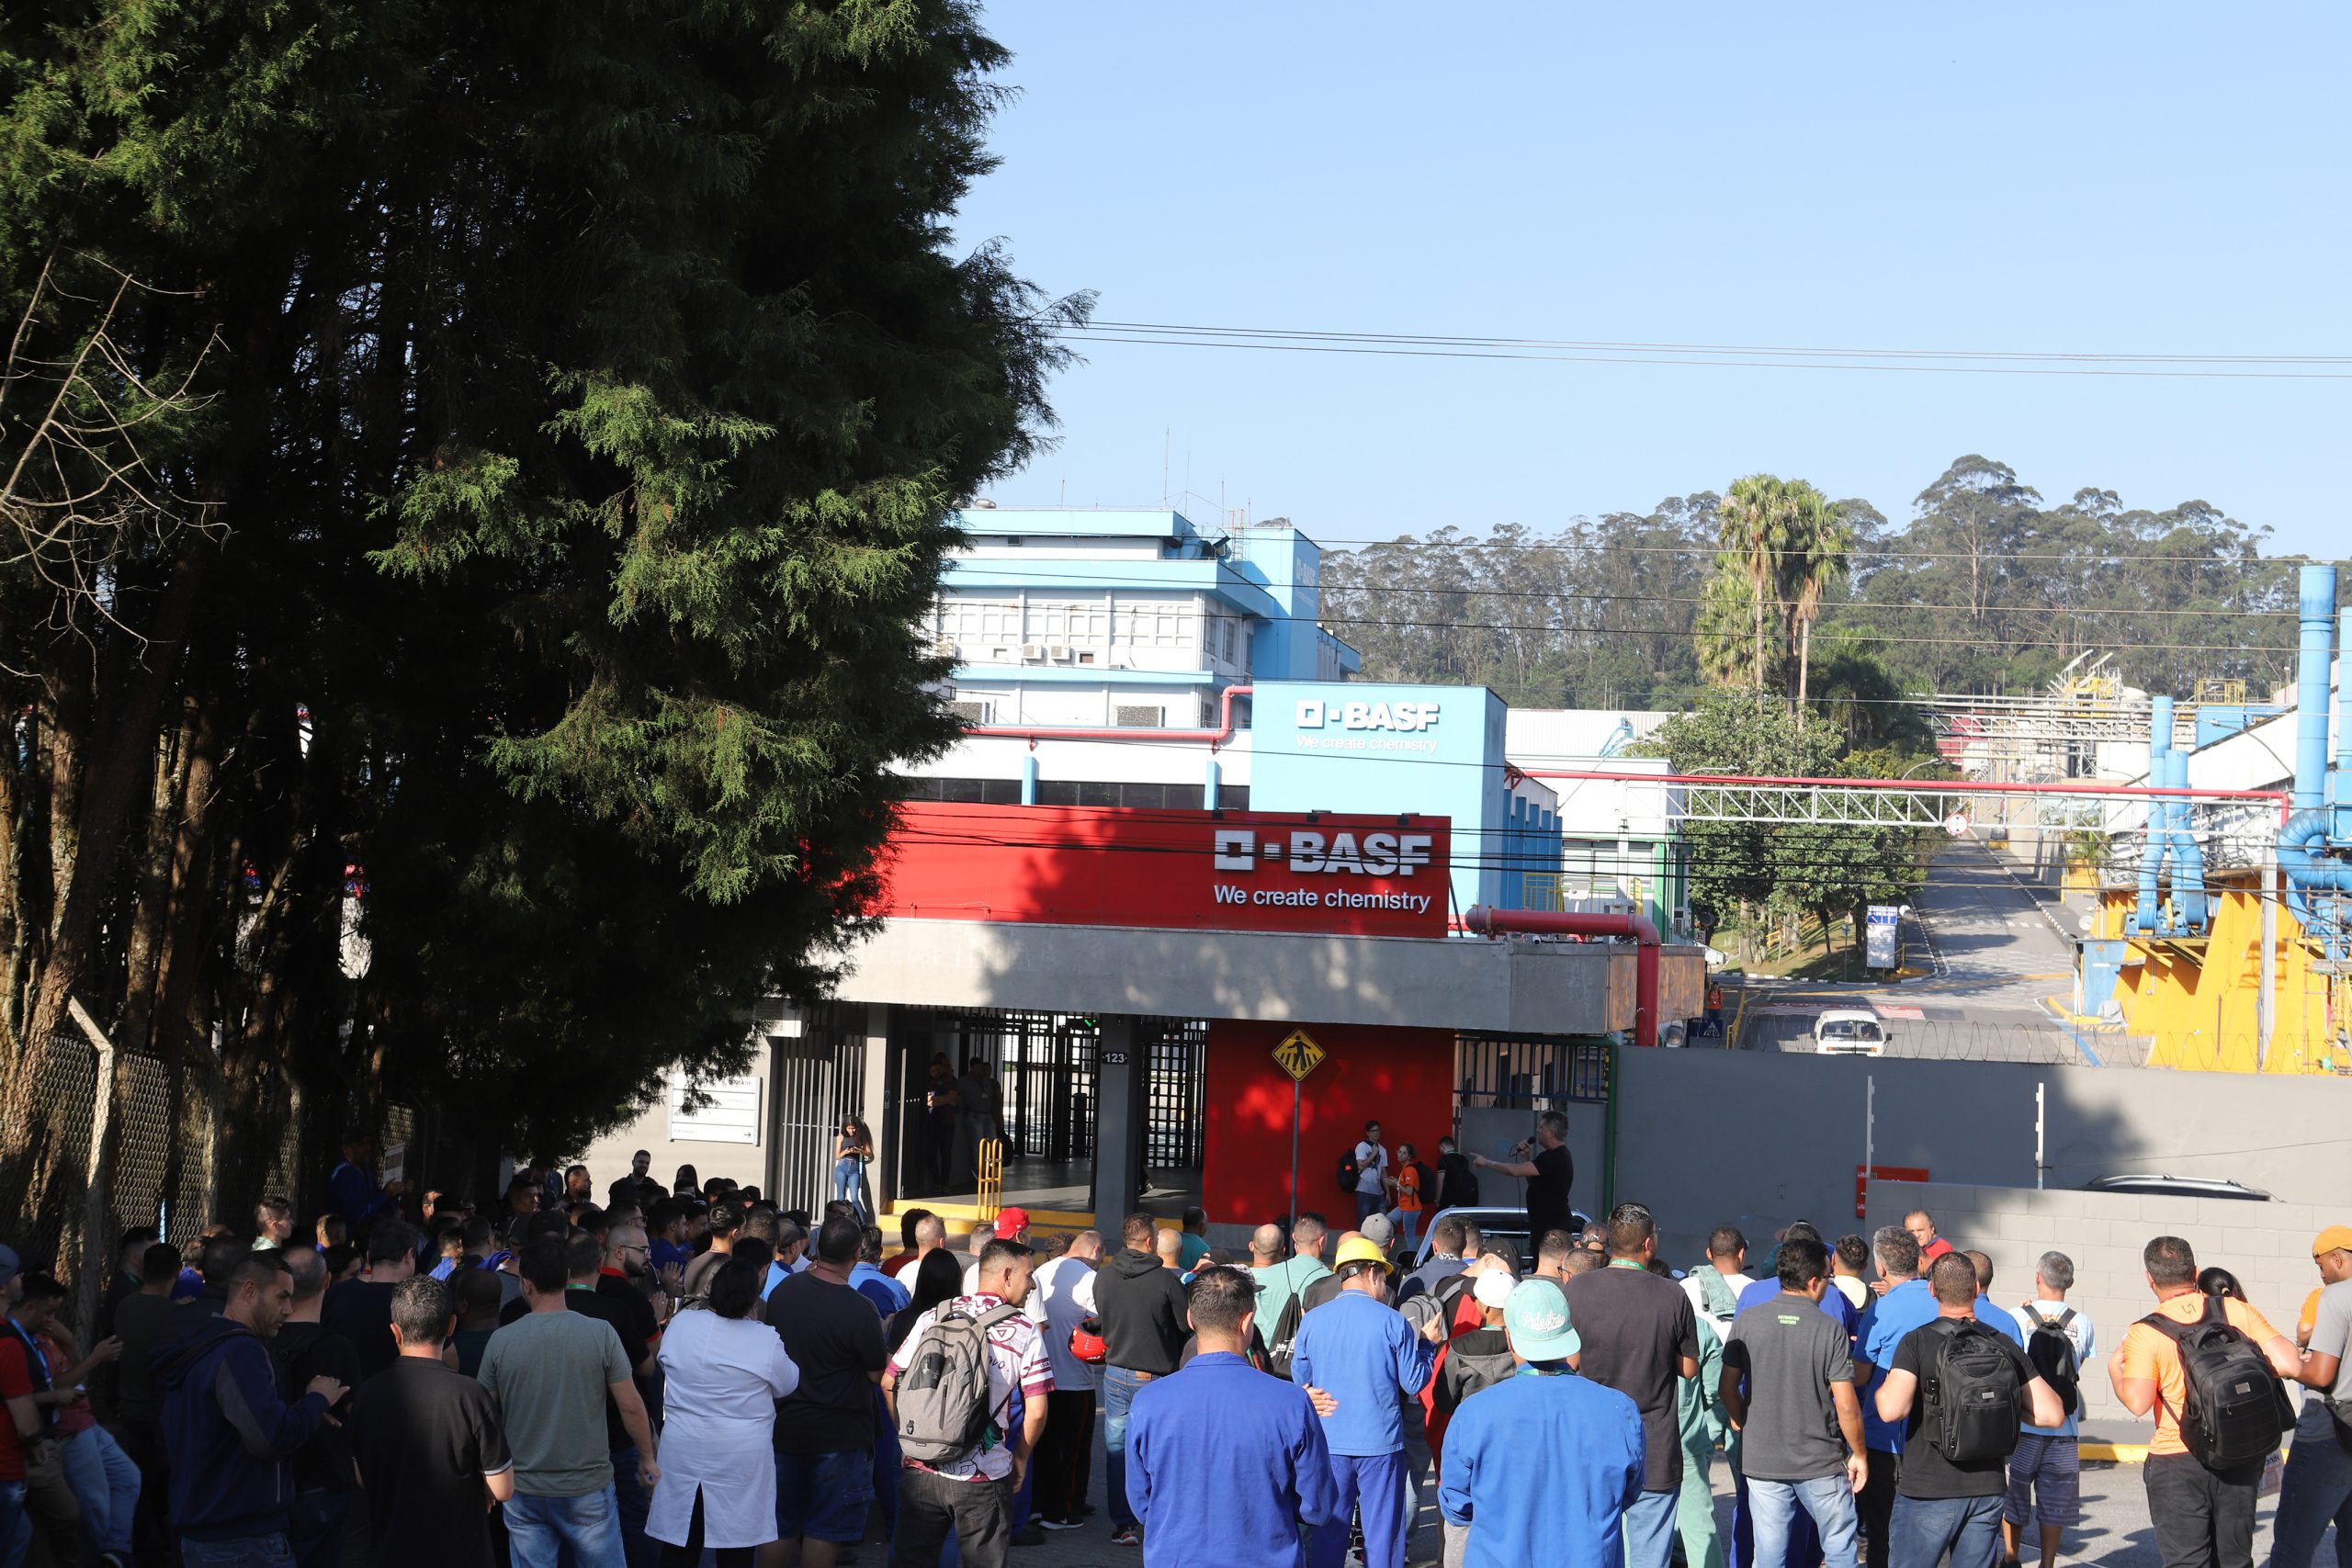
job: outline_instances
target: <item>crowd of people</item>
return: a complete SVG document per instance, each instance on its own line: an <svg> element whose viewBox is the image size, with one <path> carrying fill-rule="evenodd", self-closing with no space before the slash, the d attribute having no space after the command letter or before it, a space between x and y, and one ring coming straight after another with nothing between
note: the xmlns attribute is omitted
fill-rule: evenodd
<svg viewBox="0 0 2352 1568"><path fill-rule="evenodd" d="M1149 1567L1402 1568L1419 1506L1434 1499L1446 1564L1648 1568L1995 1568L2030 1553L2052 1568L2078 1519L2080 1391L2100 1370L2123 1409L2155 1420L2143 1475L2155 1542L2166 1568L2249 1566L2263 1467L2293 1428L2274 1532L2272 1568L2307 1568L2332 1520L2340 1561L2352 1561L2352 1227L2330 1227L2312 1245L2321 1283L2290 1337L2177 1236L2149 1240L2143 1259L2153 1306L2103 1360L2065 1254L2052 1250L2005 1306L1984 1254L1954 1248L1924 1212L1866 1238L1790 1224L1753 1275L1745 1235L1722 1225L1685 1272L1668 1266L1651 1212L1627 1201L1593 1224L1534 1226L1524 1247L1446 1212L1360 1204L1350 1231L1306 1212L1259 1226L1242 1257L1212 1247L1201 1212L1046 1240L1012 1207L956 1247L940 1216L910 1210L891 1247L843 1169L821 1214L780 1211L751 1188L650 1178L645 1154L598 1198L585 1168L518 1172L492 1215L452 1195L378 1183L368 1140L355 1133L307 1233L285 1201L264 1199L248 1227L212 1226L183 1250L131 1232L86 1349L61 1318L67 1291L0 1247L7 1315L0 1341L0 1568L38 1562L336 1568L346 1559L507 1568L830 1568L876 1550L904 1568L998 1568L1053 1532L1086 1528L1100 1414L1111 1558L1134 1547ZM1478 1163L1542 1176L1546 1213L1566 1213L1566 1129L1548 1117L1513 1161ZM1718 1529L1713 1467L1732 1478L1731 1529ZM1366 1168L1396 1197L1398 1165L1383 1155ZM845 1122L834 1156L854 1162L864 1129ZM1421 1260L1403 1238L1425 1213L1433 1220Z"/></svg>

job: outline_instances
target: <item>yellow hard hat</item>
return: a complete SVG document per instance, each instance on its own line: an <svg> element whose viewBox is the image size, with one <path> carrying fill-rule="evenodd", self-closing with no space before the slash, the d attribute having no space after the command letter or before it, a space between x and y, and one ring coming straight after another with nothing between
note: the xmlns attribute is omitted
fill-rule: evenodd
<svg viewBox="0 0 2352 1568"><path fill-rule="evenodd" d="M1385 1269L1388 1262L1385 1253L1377 1244L1360 1235L1352 1234L1341 1239L1335 1257L1335 1272L1344 1271L1351 1264L1372 1263Z"/></svg>

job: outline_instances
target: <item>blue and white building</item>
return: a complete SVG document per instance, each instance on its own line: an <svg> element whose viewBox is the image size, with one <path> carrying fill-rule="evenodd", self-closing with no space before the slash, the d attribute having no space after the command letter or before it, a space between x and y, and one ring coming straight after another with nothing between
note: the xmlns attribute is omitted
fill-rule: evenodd
<svg viewBox="0 0 2352 1568"><path fill-rule="evenodd" d="M1258 681L1340 681L1361 670L1361 656L1319 625L1321 550L1285 520L1207 531L1170 510L1020 510L977 506L957 516L968 542L950 558L930 627L939 652L955 660L953 702L972 725L1186 728L1216 724L1224 688Z"/></svg>

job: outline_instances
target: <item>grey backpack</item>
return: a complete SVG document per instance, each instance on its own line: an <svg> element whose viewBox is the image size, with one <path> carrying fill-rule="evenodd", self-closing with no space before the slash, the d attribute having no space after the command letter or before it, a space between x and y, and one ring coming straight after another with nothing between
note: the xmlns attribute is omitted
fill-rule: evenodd
<svg viewBox="0 0 2352 1568"><path fill-rule="evenodd" d="M978 1316L940 1314L917 1343L906 1371L897 1381L895 1402L898 1438L904 1457L933 1467L962 1461L1004 1439L989 1398L988 1331L999 1324L1023 1315L1016 1306L1000 1305Z"/></svg>

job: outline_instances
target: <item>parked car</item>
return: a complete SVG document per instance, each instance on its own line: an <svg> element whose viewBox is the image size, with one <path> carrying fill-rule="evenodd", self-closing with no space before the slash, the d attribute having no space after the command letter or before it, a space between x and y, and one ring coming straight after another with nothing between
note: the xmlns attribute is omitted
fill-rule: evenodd
<svg viewBox="0 0 2352 1568"><path fill-rule="evenodd" d="M2232 1180L2203 1178L2183 1178L2156 1174L2130 1174L2098 1179L2085 1185L2084 1190L2165 1197L2195 1197L2252 1201L2271 1201L2271 1195Z"/></svg>
<svg viewBox="0 0 2352 1568"><path fill-rule="evenodd" d="M1847 1055L1875 1056L1883 1055L1888 1038L1881 1020L1872 1010L1861 1009L1826 1010L1816 1018L1812 1032L1815 1054L1831 1055Z"/></svg>
<svg viewBox="0 0 2352 1568"><path fill-rule="evenodd" d="M1432 1250L1430 1235L1438 1220L1453 1214L1478 1226L1482 1241L1504 1240L1511 1244L1517 1255L1517 1267L1523 1277L1535 1262L1526 1211L1519 1207L1466 1205L1448 1208L1431 1216L1423 1228L1410 1267L1416 1268L1427 1261ZM1571 1210L1571 1229L1579 1230L1592 1222L1587 1214Z"/></svg>

